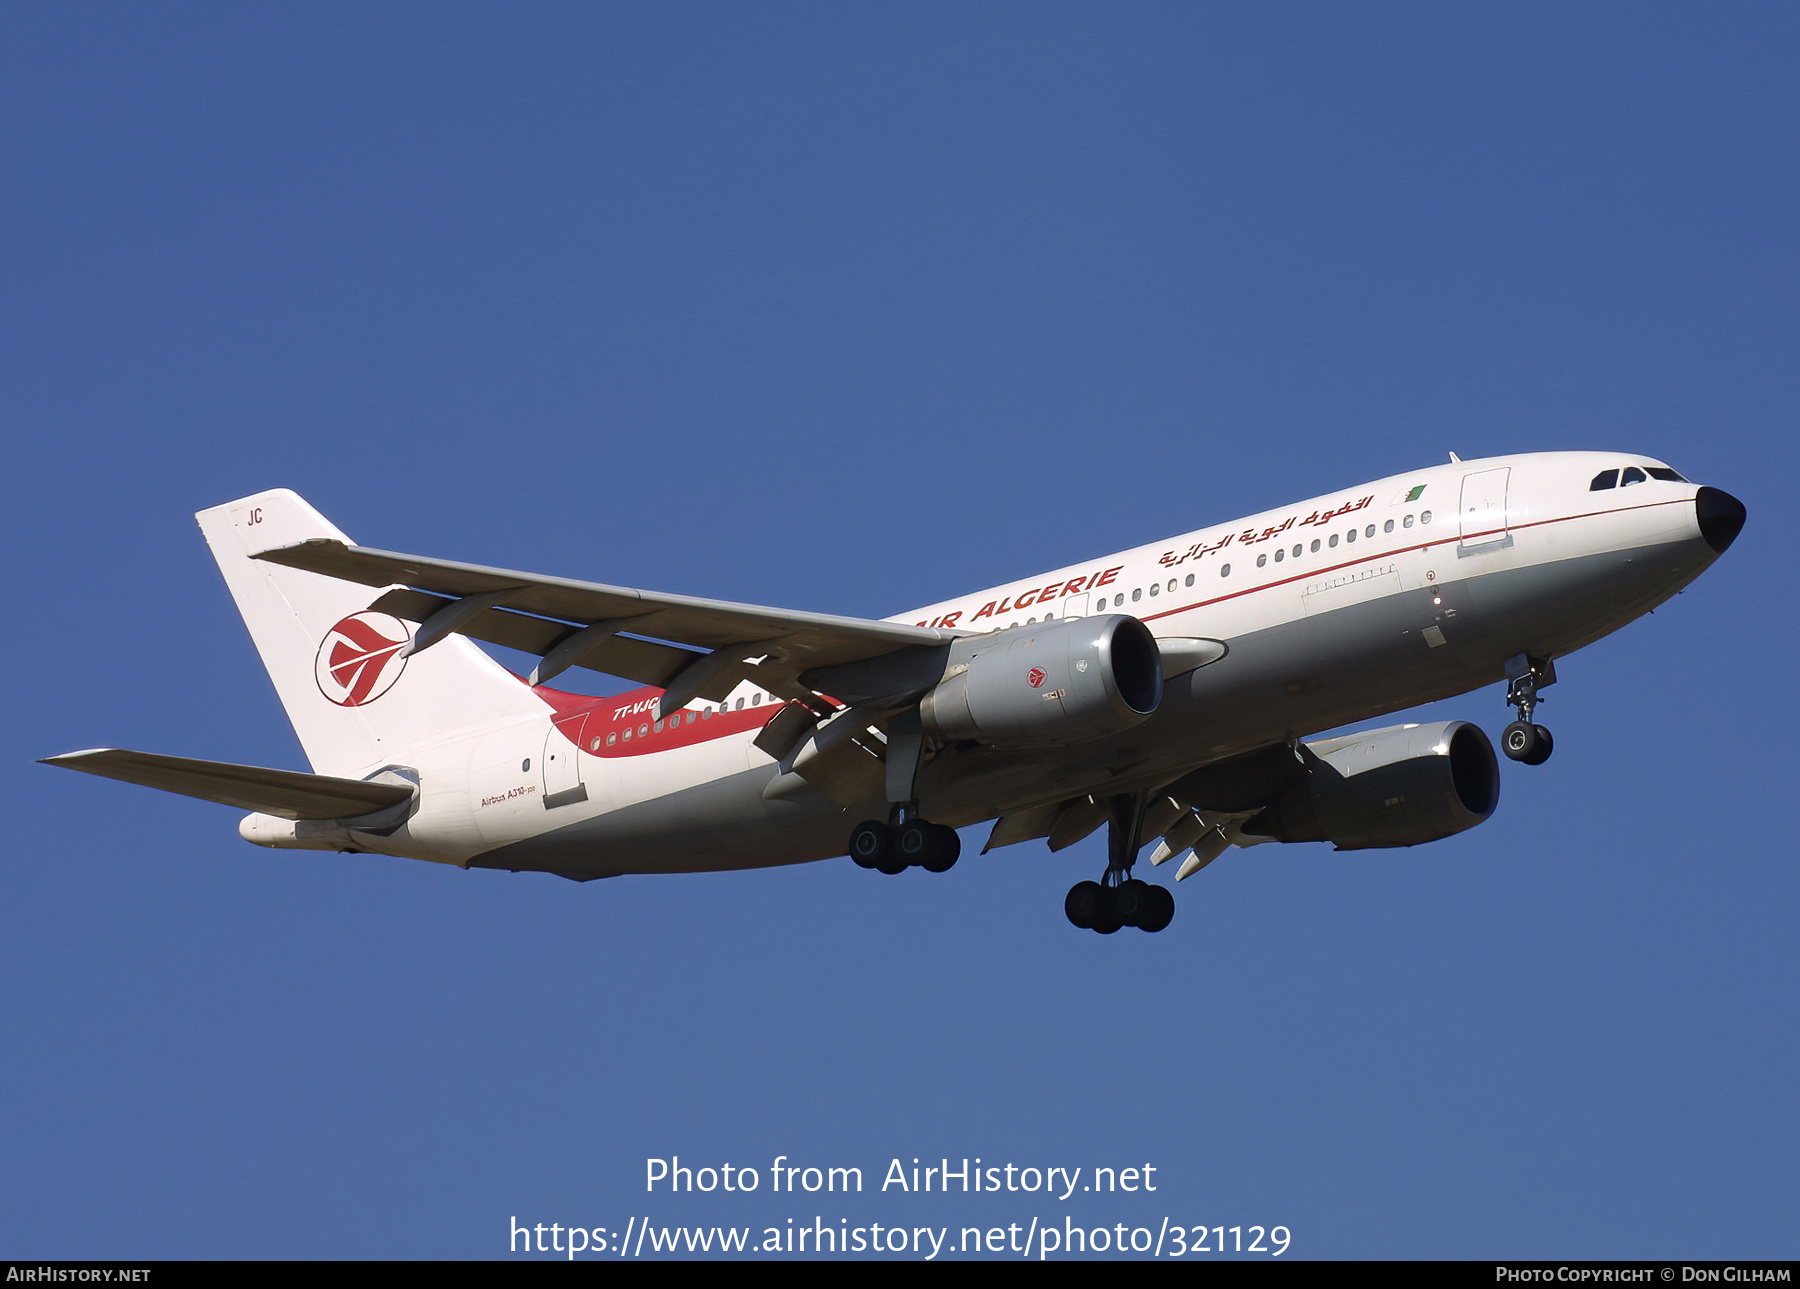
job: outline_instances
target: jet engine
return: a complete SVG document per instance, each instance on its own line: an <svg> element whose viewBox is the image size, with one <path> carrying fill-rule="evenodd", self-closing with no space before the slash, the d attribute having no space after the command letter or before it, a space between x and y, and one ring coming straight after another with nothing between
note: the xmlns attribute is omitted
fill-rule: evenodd
<svg viewBox="0 0 1800 1289"><path fill-rule="evenodd" d="M1490 740L1478 726L1458 721L1420 725L1406 725L1303 744L1300 773L1268 807L1241 825L1244 833L1289 842L1329 840L1340 850L1411 846L1447 837L1486 821L1498 804L1499 771Z"/></svg>
<svg viewBox="0 0 1800 1289"><path fill-rule="evenodd" d="M1157 709L1163 690L1163 663L1155 637L1140 620L1120 614L1048 622L954 641L948 649L943 677L920 701L920 716L925 732L937 738L977 740L993 744L1032 745L1079 742L1117 734L1141 723Z"/></svg>

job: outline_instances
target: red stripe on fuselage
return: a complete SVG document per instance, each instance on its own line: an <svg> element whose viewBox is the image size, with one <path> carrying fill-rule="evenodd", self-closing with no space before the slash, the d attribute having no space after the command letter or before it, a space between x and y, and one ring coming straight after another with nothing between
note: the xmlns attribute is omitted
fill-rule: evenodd
<svg viewBox="0 0 1800 1289"><path fill-rule="evenodd" d="M541 686L534 690L553 710L552 722L586 754L604 758L639 756L695 745L761 728L781 709L779 699L728 711L716 708L710 718L702 711L682 710L659 728L653 711L664 690L657 688L644 688L604 697L576 695Z"/></svg>

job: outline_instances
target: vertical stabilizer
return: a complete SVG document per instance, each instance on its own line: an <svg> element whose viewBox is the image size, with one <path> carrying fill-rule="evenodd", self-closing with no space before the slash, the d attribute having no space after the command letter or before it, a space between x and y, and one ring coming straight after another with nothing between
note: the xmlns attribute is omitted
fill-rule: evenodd
<svg viewBox="0 0 1800 1289"><path fill-rule="evenodd" d="M380 591L250 558L259 552L312 538L349 539L294 492L279 488L197 513L196 517L315 773L358 778L388 764L407 764L410 751L459 731L549 711L528 687L462 636L453 636L414 656L403 656L413 628L394 617L365 611Z"/></svg>

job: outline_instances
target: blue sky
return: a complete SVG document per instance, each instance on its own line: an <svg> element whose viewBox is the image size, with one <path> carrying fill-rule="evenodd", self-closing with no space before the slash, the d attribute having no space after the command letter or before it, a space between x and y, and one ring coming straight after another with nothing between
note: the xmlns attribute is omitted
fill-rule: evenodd
<svg viewBox="0 0 1800 1289"><path fill-rule="evenodd" d="M0 425L6 426L5 857L0 866L0 1255L26 1257L501 1257L510 1218L567 1224L861 1222L1287 1225L1294 1257L1791 1257L1800 1241L1793 612L1781 516L1795 489L1798 17L1788 5L12 6L0 18ZM1725 560L1658 613L1564 661L1543 712L1558 753L1537 771L1506 764L1501 810L1480 829L1418 850L1338 855L1319 845L1235 851L1184 885L1168 932L1096 938L1062 921L1062 891L1103 864L1100 838L1054 856L1032 844L895 880L838 861L779 871L590 883L247 847L231 810L36 766L37 756L105 744L300 769L305 764L195 528L194 510L271 486L292 486L368 545L738 600L877 616L1459 454L1593 447L1647 452L1745 499L1751 523ZM1158 1168L1155 1197L644 1196L646 1156L701 1163L859 1165L874 1183L892 1158ZM1498 730L1508 717L1495 688L1431 708Z"/></svg>

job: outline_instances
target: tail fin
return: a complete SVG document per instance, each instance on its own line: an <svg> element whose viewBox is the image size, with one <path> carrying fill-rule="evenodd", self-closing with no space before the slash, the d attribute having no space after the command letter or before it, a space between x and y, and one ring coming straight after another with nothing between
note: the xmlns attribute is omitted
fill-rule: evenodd
<svg viewBox="0 0 1800 1289"><path fill-rule="evenodd" d="M544 704L522 683L467 639L456 635L410 658L402 655L412 629L395 617L365 611L378 593L369 588L249 558L258 552L316 537L350 540L294 492L279 488L197 513L196 517L314 771L321 774L359 777L390 763L405 763L410 750L455 730L548 712Z"/></svg>

